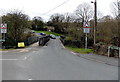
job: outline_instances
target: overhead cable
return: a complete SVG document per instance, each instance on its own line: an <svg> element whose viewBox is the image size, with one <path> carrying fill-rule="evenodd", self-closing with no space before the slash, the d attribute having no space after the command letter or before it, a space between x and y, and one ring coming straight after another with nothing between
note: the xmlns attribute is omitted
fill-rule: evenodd
<svg viewBox="0 0 120 82"><path fill-rule="evenodd" d="M68 0L59 5L50 10L45 13L41 14L44 15L56 9L65 4L69 1L71 0Z"/></svg>

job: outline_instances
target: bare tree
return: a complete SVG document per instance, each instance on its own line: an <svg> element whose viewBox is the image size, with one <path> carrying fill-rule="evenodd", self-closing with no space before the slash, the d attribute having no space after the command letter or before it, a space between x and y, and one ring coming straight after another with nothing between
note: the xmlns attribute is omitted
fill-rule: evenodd
<svg viewBox="0 0 120 82"><path fill-rule="evenodd" d="M120 31L119 33L120 27L120 1L116 0L116 2L113 2L113 6L114 10L113 9L115 17L118 23L117 30L118 28L118 33L117 31L119 38L120 36Z"/></svg>
<svg viewBox="0 0 120 82"><path fill-rule="evenodd" d="M80 4L75 11L75 13L81 20L81 22L88 21L93 17L93 11L91 6L87 3L82 3L84 4Z"/></svg>
<svg viewBox="0 0 120 82"><path fill-rule="evenodd" d="M113 2L112 8L114 16L117 17L120 15L120 1L116 0L117 1Z"/></svg>

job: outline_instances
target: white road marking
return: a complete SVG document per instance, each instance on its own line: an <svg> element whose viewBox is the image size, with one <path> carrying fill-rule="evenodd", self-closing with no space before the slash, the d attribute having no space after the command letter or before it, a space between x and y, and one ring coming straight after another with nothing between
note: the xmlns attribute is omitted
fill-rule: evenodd
<svg viewBox="0 0 120 82"><path fill-rule="evenodd" d="M5 60L14 60L15 61L20 59L0 59L0 61Z"/></svg>
<svg viewBox="0 0 120 82"><path fill-rule="evenodd" d="M71 51L72 54L76 55L77 54Z"/></svg>
<svg viewBox="0 0 120 82"><path fill-rule="evenodd" d="M24 60L27 60L27 57L24 57Z"/></svg>
<svg viewBox="0 0 120 82"><path fill-rule="evenodd" d="M32 79L27 79L30 80L34 80Z"/></svg>
<svg viewBox="0 0 120 82"><path fill-rule="evenodd" d="M27 60L28 58L29 57L25 57L22 59L0 59L0 61L4 60L11 61L23 60Z"/></svg>
<svg viewBox="0 0 120 82"><path fill-rule="evenodd" d="M9 61L15 61L22 60L26 60L28 58L26 57L22 58L24 59L0 59L0 61L4 60Z"/></svg>
<svg viewBox="0 0 120 82"><path fill-rule="evenodd" d="M29 55L27 56L26 56L22 59L0 59L0 61L4 60L9 61L13 61L22 60L26 60L31 56ZM35 53L35 51L31 52L34 53Z"/></svg>

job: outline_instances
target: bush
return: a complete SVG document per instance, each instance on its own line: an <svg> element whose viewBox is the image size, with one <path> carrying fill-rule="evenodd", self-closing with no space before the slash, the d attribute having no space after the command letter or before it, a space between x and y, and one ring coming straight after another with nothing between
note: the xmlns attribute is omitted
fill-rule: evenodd
<svg viewBox="0 0 120 82"><path fill-rule="evenodd" d="M14 39L6 38L6 40L7 41L3 42L2 47L5 46L5 49L14 48L16 48L16 45L17 43Z"/></svg>

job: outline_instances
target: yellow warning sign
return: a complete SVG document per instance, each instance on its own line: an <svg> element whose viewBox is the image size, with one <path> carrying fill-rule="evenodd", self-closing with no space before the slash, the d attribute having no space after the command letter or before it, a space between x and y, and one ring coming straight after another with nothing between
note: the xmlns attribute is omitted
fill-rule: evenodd
<svg viewBox="0 0 120 82"><path fill-rule="evenodd" d="M24 42L18 42L18 47L25 47L25 46Z"/></svg>

